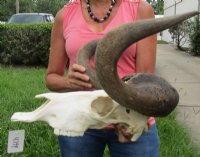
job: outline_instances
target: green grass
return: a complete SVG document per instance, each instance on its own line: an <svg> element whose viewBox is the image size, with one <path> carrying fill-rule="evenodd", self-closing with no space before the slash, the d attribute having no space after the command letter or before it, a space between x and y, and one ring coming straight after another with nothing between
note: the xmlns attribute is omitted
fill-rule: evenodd
<svg viewBox="0 0 200 157"><path fill-rule="evenodd" d="M39 68L11 68L13 67L6 68L0 67L0 157L59 157L59 149L56 137L53 133L53 129L49 127L46 123L39 122L31 123L27 123L11 122L10 119L11 115L15 112L22 111L31 111L38 107L45 100L35 99L34 96L36 95L48 91L46 88L44 83L45 69ZM200 157L200 153L198 153L192 142L190 138L182 126L178 124L175 120L175 113L170 114L172 115L162 119L157 119L157 124L160 138L161 142L160 151L161 157ZM25 131L25 145L23 153L11 154L6 154L7 148L7 144L8 134L9 130L18 130L23 128ZM107 149L106 149L104 157L109 157L109 153Z"/></svg>
<svg viewBox="0 0 200 157"><path fill-rule="evenodd" d="M158 39L157 44L167 44L169 43L163 40L159 40Z"/></svg>

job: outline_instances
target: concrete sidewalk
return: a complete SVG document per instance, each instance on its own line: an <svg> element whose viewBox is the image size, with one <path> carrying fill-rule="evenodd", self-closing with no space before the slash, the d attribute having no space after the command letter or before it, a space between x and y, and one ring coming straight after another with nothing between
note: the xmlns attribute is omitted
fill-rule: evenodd
<svg viewBox="0 0 200 157"><path fill-rule="evenodd" d="M193 138L194 142L200 145L200 58L192 56L184 52L177 50L175 46L170 45L166 44L168 45L158 45L157 54L157 58L156 73L164 78L168 81L176 88L179 93L180 97L179 105L176 109L178 114L177 115L177 120L182 123L184 124L191 134L192 139Z"/></svg>

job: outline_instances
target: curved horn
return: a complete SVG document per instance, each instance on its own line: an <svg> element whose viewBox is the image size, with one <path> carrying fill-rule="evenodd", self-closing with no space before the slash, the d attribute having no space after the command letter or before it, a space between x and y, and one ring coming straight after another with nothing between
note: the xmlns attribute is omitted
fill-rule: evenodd
<svg viewBox="0 0 200 157"><path fill-rule="evenodd" d="M200 14L197 12L192 12L190 13L157 19L151 19L138 21L133 23L129 23L112 30L103 37L98 43L95 54L95 66L97 76L100 83L103 88L111 98L118 102L119 104L148 116L155 116L162 117L168 115L177 105L179 100L179 96L176 90L168 84L162 87L162 83L167 84L162 78L157 84L159 85L161 81L161 86L150 89L149 86L139 89L134 86L136 85L128 85L119 79L117 72L117 63L121 55L126 48L132 44L146 37L166 29L183 21L195 15ZM150 74L141 74L142 80L147 80L147 78L153 82L154 78L158 78ZM141 75L135 75L139 77Z"/></svg>
<svg viewBox="0 0 200 157"><path fill-rule="evenodd" d="M90 80L95 89L102 89L102 88L98 80L97 81L97 77L95 72L92 68L91 70L90 63L90 59L93 55L95 53L96 47L98 43L99 40L94 40L84 45L79 49L78 54L76 60L77 63L84 66L86 69L86 73L90 78Z"/></svg>

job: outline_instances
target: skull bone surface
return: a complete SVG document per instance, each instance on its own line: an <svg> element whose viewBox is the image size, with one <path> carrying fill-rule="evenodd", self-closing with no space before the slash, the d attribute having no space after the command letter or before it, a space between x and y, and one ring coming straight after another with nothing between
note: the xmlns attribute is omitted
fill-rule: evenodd
<svg viewBox="0 0 200 157"><path fill-rule="evenodd" d="M48 93L37 95L36 98L45 98L48 100L43 104L39 108L32 112L20 112L14 113L10 120L14 121L31 122L38 121L42 121L47 122L50 126L54 128L54 132L56 135L75 136L82 136L88 128L95 129L100 129L105 127L110 124L124 124L128 126L133 136L131 140L134 141L139 138L143 131L147 130L148 117L132 110L128 110L124 107L120 105L113 100L106 94L104 90L98 90L94 91L84 91L64 93Z"/></svg>

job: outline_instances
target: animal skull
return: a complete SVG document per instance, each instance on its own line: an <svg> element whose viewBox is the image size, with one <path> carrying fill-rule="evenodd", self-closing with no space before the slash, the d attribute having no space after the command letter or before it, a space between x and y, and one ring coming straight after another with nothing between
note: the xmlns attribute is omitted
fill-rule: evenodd
<svg viewBox="0 0 200 157"><path fill-rule="evenodd" d="M86 72L90 77L93 84L97 89L103 88L103 90L91 91L86 91L63 93L49 93L38 95L35 97L48 99L43 105L34 111L26 113L20 112L13 115L11 119L13 121L22 121L27 122L40 121L44 121L54 128L54 133L57 135L78 136L82 136L88 128L94 128L98 129L103 128L109 124L123 123L131 127L129 129L133 135L132 141L136 140L147 127L148 116L152 116L163 117L169 114L176 106L179 100L179 96L176 90L165 80L152 74L135 74L125 83L119 79L116 68L118 60L126 48L135 42L146 37L166 29L195 15L199 14L199 12L191 12L191 13L158 19L154 19L144 20L126 24L112 30L106 34L103 38L98 41L92 41L79 50L79 55L77 59L77 63L86 66ZM91 70L89 63L89 59L95 51L95 72ZM130 113L126 112L127 108L130 109Z"/></svg>
<svg viewBox="0 0 200 157"><path fill-rule="evenodd" d="M116 124L118 123L128 125L129 127L128 129L133 136L131 140L134 141L138 139L142 133L148 129L147 123L148 117L138 113L132 110L128 113L126 108L120 105L114 101L106 94L104 90L98 90L94 91L86 91L63 93L48 93L37 95L36 98L45 98L48 100L43 104L39 108L32 112L20 112L14 113L10 120L15 121L31 122L38 121L43 121L47 122L50 126L54 128L54 132L56 135L75 136L82 136L88 128L97 129L103 128L110 124Z"/></svg>

